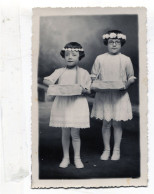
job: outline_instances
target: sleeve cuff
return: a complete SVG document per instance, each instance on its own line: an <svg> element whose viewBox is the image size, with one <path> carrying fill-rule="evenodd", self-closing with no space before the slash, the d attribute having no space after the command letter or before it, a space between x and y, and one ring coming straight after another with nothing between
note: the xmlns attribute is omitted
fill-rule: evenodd
<svg viewBox="0 0 154 194"><path fill-rule="evenodd" d="M96 75L92 74L89 76L92 78L96 78Z"/></svg>
<svg viewBox="0 0 154 194"><path fill-rule="evenodd" d="M43 78L46 80L49 80L50 82L49 76Z"/></svg>
<svg viewBox="0 0 154 194"><path fill-rule="evenodd" d="M138 79L134 76L130 76L132 77L128 77L130 78L127 80Z"/></svg>

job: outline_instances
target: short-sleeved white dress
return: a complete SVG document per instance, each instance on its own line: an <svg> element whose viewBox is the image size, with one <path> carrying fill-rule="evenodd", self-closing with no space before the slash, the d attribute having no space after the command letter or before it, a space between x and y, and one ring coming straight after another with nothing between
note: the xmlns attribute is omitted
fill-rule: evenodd
<svg viewBox="0 0 154 194"><path fill-rule="evenodd" d="M96 94L94 101L92 110L91 117L94 117L98 119L109 121L113 119L113 120L120 121L125 121L131 119L132 119L132 108L129 96L127 91L111 90L110 91L98 92ZM132 64L130 58L120 53L116 55L112 55L108 53L104 53L106 54L99 55L96 59L93 66L92 71L92 76L96 77L99 72L99 78L100 80L109 81L126 81L131 78L134 77L134 72Z"/></svg>
<svg viewBox="0 0 154 194"><path fill-rule="evenodd" d="M51 113L49 126L58 127L88 128L90 127L89 108L87 100L85 96L81 95L82 96L57 96L52 104ZM77 67L75 67L70 69L66 68L61 68L54 71L50 76L44 78L48 80L49 80L54 84L58 77L61 75L58 81L59 84L69 85L72 84L72 85L77 83L82 85L83 88L88 88L86 89L90 90L91 80L90 76L87 70Z"/></svg>

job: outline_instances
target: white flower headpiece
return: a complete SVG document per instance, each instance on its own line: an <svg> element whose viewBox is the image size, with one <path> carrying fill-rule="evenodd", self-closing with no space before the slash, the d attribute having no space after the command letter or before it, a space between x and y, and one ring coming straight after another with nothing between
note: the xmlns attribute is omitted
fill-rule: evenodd
<svg viewBox="0 0 154 194"><path fill-rule="evenodd" d="M115 34L117 33L112 33L108 34L105 34L101 37L104 39L115 38L122 39L126 40L126 35L125 35L121 33Z"/></svg>
<svg viewBox="0 0 154 194"><path fill-rule="evenodd" d="M83 48L64 48L61 50L66 51L84 51Z"/></svg>

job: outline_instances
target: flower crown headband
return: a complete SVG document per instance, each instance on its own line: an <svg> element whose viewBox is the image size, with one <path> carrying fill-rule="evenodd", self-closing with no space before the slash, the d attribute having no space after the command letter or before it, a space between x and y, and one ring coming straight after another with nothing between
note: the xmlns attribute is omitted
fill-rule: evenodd
<svg viewBox="0 0 154 194"><path fill-rule="evenodd" d="M104 39L115 38L122 39L126 40L126 35L125 35L121 33L115 34L117 33L112 33L108 34L109 33L105 34L101 37Z"/></svg>
<svg viewBox="0 0 154 194"><path fill-rule="evenodd" d="M62 51L84 51L83 48L63 48Z"/></svg>

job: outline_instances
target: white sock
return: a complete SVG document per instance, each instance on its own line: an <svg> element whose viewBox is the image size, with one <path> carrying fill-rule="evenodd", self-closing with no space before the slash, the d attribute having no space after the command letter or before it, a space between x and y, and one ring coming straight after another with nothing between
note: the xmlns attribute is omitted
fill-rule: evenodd
<svg viewBox="0 0 154 194"><path fill-rule="evenodd" d="M69 160L69 154L70 140L70 128L62 128L62 142L63 154L63 158L68 158Z"/></svg>
<svg viewBox="0 0 154 194"><path fill-rule="evenodd" d="M104 146L104 150L110 150L110 143L111 129L110 130L111 126L111 122L107 122L106 120L103 121L102 134Z"/></svg>
<svg viewBox="0 0 154 194"><path fill-rule="evenodd" d="M122 136L122 131L121 122L117 121L113 121L114 133L114 146L113 150L119 150L120 152L120 147Z"/></svg>
<svg viewBox="0 0 154 194"><path fill-rule="evenodd" d="M81 145L80 134L80 129L78 128L73 128L71 129L72 143L74 151L74 159L79 158L80 158L80 149Z"/></svg>

